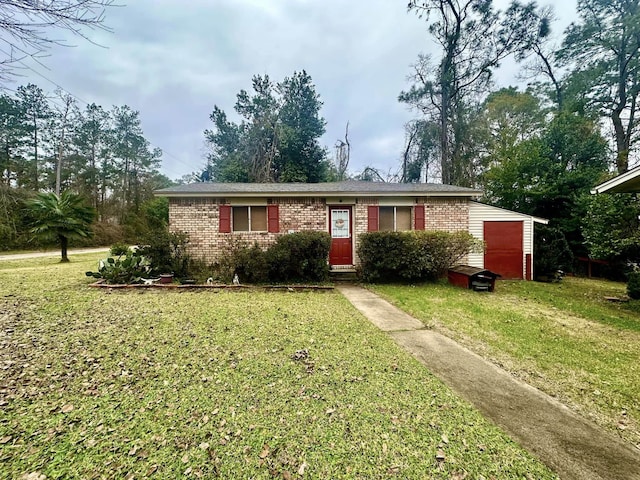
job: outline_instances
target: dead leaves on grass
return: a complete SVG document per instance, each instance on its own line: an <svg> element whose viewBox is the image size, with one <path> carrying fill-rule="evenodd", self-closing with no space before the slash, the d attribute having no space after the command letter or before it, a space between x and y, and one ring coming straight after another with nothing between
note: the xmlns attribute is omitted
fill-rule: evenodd
<svg viewBox="0 0 640 480"><path fill-rule="evenodd" d="M266 442L259 453L259 465L267 467L271 476L275 478L281 478L284 480L293 480L296 471L299 477L303 477L308 466L304 460L300 463L285 449L276 448L272 449Z"/></svg>

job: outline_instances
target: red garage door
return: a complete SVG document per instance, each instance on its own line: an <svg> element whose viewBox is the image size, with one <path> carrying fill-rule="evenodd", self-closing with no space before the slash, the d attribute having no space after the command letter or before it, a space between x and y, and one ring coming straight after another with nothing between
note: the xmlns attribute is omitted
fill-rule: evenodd
<svg viewBox="0 0 640 480"><path fill-rule="evenodd" d="M486 248L484 262L484 268L499 274L506 279L523 279L523 221L484 221L484 239L486 244Z"/></svg>

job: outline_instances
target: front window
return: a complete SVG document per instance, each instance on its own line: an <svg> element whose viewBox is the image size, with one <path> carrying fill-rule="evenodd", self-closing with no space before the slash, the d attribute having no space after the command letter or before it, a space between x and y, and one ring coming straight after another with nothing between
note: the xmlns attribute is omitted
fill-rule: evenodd
<svg viewBox="0 0 640 480"><path fill-rule="evenodd" d="M411 207L387 207L381 206L379 209L379 231L406 231L411 230Z"/></svg>
<svg viewBox="0 0 640 480"><path fill-rule="evenodd" d="M254 232L263 232L267 231L267 206L245 206L243 207L233 207L233 232L240 232L251 231Z"/></svg>

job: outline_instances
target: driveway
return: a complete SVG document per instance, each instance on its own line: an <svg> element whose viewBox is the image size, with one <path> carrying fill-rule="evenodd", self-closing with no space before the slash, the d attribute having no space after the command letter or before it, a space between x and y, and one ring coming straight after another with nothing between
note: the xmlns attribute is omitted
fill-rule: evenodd
<svg viewBox="0 0 640 480"><path fill-rule="evenodd" d="M29 259L33 258L52 257L60 257L61 253L60 250L51 250L53 251L24 253L20 254L0 255L0 261L13 260ZM101 247L97 248L93 248L79 249L68 250L68 255L72 255L94 253L108 252L111 250L107 247Z"/></svg>
<svg viewBox="0 0 640 480"><path fill-rule="evenodd" d="M338 287L339 291L362 313L373 323L388 334L401 346L408 351L451 388L507 432L520 444L558 474L562 479L579 480L640 480L640 451L626 444L622 440L575 413L558 401L512 376L508 373L445 336L425 328L423 324L366 289L357 286L345 285Z"/></svg>

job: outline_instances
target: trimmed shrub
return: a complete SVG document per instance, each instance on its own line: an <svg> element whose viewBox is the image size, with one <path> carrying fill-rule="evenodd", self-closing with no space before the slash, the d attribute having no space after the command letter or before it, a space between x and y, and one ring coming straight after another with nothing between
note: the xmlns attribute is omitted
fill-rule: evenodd
<svg viewBox="0 0 640 480"><path fill-rule="evenodd" d="M232 281L233 277L237 274L241 283L265 283L268 279L268 270L265 253L256 243L251 247L245 242L231 240L220 260L214 266L214 277L218 280L228 283Z"/></svg>
<svg viewBox="0 0 640 480"><path fill-rule="evenodd" d="M640 272L636 271L629 273L627 287L627 293L629 297L635 300L640 299Z"/></svg>
<svg viewBox="0 0 640 480"><path fill-rule="evenodd" d="M361 262L359 272L362 279L369 282L384 281L408 281L435 280L445 275L448 269L454 265L466 255L481 248L482 243L467 232L419 231L410 232L373 232L362 234L357 251Z"/></svg>
<svg viewBox="0 0 640 480"><path fill-rule="evenodd" d="M329 272L328 258L331 242L329 233L317 231L302 231L278 237L277 241L266 251L266 259L268 267L268 276L270 281L278 282L301 281L327 281Z"/></svg>
<svg viewBox="0 0 640 480"><path fill-rule="evenodd" d="M329 271L327 259L329 252L331 239L328 233L324 232L307 231L284 235L280 236L266 251L262 250L256 242L252 247L241 241L231 239L220 259L214 266L214 278L228 283L232 281L233 277L237 274L241 283L256 283L302 281L327 281Z"/></svg>
<svg viewBox="0 0 640 480"><path fill-rule="evenodd" d="M144 244L138 248L137 253L147 258L151 266L151 273L154 275L173 273L177 279L186 279L189 275L189 262L190 258L187 253L187 246L189 242L188 234L181 232L170 232L166 230L158 230L149 235L145 240Z"/></svg>

